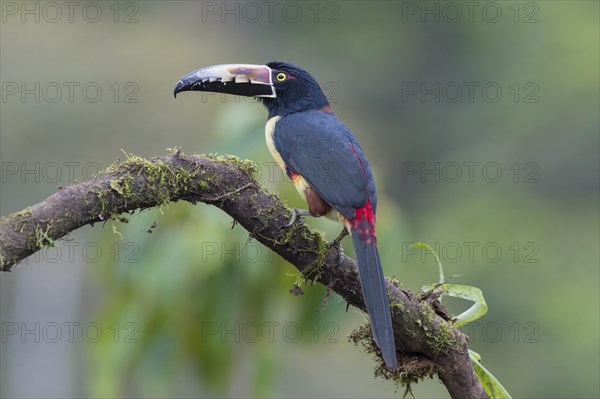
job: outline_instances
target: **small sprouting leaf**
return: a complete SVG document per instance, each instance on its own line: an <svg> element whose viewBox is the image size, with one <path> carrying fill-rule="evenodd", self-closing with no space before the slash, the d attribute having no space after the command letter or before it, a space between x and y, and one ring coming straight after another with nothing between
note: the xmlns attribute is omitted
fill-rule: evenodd
<svg viewBox="0 0 600 399"><path fill-rule="evenodd" d="M484 389L488 395L492 399L511 399L511 396L498 380L480 363L481 356L475 352L469 350L470 359L474 367L476 373Z"/></svg>
<svg viewBox="0 0 600 399"><path fill-rule="evenodd" d="M478 288L471 286L464 285L444 284L435 285L431 284L421 287L424 292L430 291L436 288L440 288L444 291L445 295L461 299L469 300L474 302L472 306L455 318L455 325L459 327L478 319L487 313L488 307L483 296L482 291Z"/></svg>

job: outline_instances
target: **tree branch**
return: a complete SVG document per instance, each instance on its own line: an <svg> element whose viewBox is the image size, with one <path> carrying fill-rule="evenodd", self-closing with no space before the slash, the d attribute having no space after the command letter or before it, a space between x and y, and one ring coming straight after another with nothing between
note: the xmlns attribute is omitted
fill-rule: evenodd
<svg viewBox="0 0 600 399"><path fill-rule="evenodd" d="M327 248L320 234L298 224L285 228L291 214L278 197L263 190L254 178L256 170L253 163L232 157L186 156L178 152L148 160L132 156L112 166L92 180L63 188L45 200L31 207L0 219L0 252L1 270L8 271L21 260L82 226L112 219L118 220L122 213L159 206L171 201L185 200L191 203L203 202L216 206L231 216L256 239L291 263L308 279L320 282L339 294L350 304L365 311L354 259L344 256L340 264L337 250ZM384 367L367 325L352 333L351 340L362 345L369 352L375 352L379 363L376 373L384 377L407 385L427 376L438 375L453 398L488 398L469 361L466 337L448 321L438 315L431 304L399 288L397 281L391 280L388 285L399 363L399 368L393 373Z"/></svg>

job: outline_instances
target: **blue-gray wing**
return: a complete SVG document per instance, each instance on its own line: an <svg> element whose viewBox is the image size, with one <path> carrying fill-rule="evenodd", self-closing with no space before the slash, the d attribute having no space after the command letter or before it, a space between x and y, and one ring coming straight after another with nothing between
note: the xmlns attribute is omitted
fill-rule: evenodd
<svg viewBox="0 0 600 399"><path fill-rule="evenodd" d="M355 216L355 210L363 206L370 197L372 207L375 212L377 202L374 182L369 164L358 142L350 130L333 115L319 110L314 110L284 116L277 122L273 136L274 145L288 168L287 172L303 176L322 199L347 218L352 220Z"/></svg>

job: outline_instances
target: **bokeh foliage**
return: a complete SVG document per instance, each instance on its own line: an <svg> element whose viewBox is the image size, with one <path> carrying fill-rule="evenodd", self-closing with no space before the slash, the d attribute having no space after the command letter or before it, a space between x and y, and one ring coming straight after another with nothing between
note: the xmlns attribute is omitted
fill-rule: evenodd
<svg viewBox="0 0 600 399"><path fill-rule="evenodd" d="M93 162L106 167L126 151L144 156L163 153L167 147L181 146L185 152L228 153L256 161L261 169L260 181L295 206L303 206L292 186L274 167L263 140L264 109L250 101L189 92L173 101L172 86L183 74L202 66L231 62L261 63L280 59L306 67L329 90L334 111L358 136L375 172L379 193L378 225L379 243L386 275L396 274L406 289L418 290L421 285L437 281L434 258L408 251L408 243L422 240L438 250L451 283L481 287L489 307L488 314L470 332L472 348L482 355L482 362L515 397L598 397L599 275L599 51L598 2L579 1L496 2L504 12L502 20L491 24L476 14L474 20L453 22L404 15L406 2L337 2L336 21L324 24L324 5L317 24L306 4L303 18L294 24L276 14L272 23L265 18L255 23L212 15L203 20L201 2L153 2L139 3L138 23L116 24L106 18L98 23L2 23L1 40L1 81L99 81L105 89L114 81L137 83L139 103L3 101L0 125L2 162ZM371 378L371 363L344 338L364 318L331 295L323 311L324 287L302 286L305 295L296 297L287 292L296 280L294 269L259 245L224 214L206 205L175 204L131 216L128 224L114 223L122 241L109 224L72 235L76 240L94 239L106 248L114 242L135 243L137 264L105 257L102 262L69 264L69 269L83 272L79 316L106 325L119 324L119 342L110 334L78 351L79 366L70 396L392 396L395 389ZM459 102L406 95L406 83L429 84L497 83L504 91L499 102L487 102L479 92L468 102L465 91ZM2 182L2 215L16 211L53 193L54 183L26 184L10 179ZM3 320L21 320L33 306L29 297L17 311L10 305L17 294L6 287L18 279L34 279L42 271L28 265L1 279ZM279 322L275 343L264 337L254 342L207 334L206 328ZM463 165L462 178L453 183L451 175L407 175L408 168ZM504 173L497 182L486 181L479 166L471 183L464 162L497 163ZM6 356L2 361L3 392L18 392L23 381L8 372ZM444 388L436 381L413 387L416 396L444 396ZM281 338L281 326L298 322L304 335L297 343ZM339 230L332 222L306 220L332 239ZM486 258L481 249L490 242L502 249L502 256ZM323 342L327 322L337 326L336 343ZM536 23L522 22L528 3L537 5ZM123 342L127 323L135 323L137 343ZM52 293L40 294L38 300L49 302L67 286L59 286ZM523 102L533 82L538 102ZM522 11L516 23L509 7L515 3ZM464 303L447 301L453 312L464 310ZM511 84L521 89L516 102ZM465 243L474 243L473 260Z"/></svg>

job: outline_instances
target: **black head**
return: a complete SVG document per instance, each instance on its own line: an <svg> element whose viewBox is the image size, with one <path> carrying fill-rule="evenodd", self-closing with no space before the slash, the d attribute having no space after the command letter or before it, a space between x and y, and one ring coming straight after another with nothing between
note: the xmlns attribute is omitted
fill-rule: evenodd
<svg viewBox="0 0 600 399"><path fill-rule="evenodd" d="M260 98L269 111L269 117L277 115L284 115L307 110L329 107L329 102L316 80L305 70L288 63L280 62L270 62L266 64L272 71L274 88L275 86L276 97L272 98Z"/></svg>
<svg viewBox="0 0 600 399"><path fill-rule="evenodd" d="M265 65L234 64L220 65L202 68L183 77L177 84L175 88L175 94L184 91L205 91L227 93L259 98L267 108L270 116L285 115L301 111L324 108L329 110L329 104L327 98L314 78L305 70L288 63L280 62L270 62Z"/></svg>

